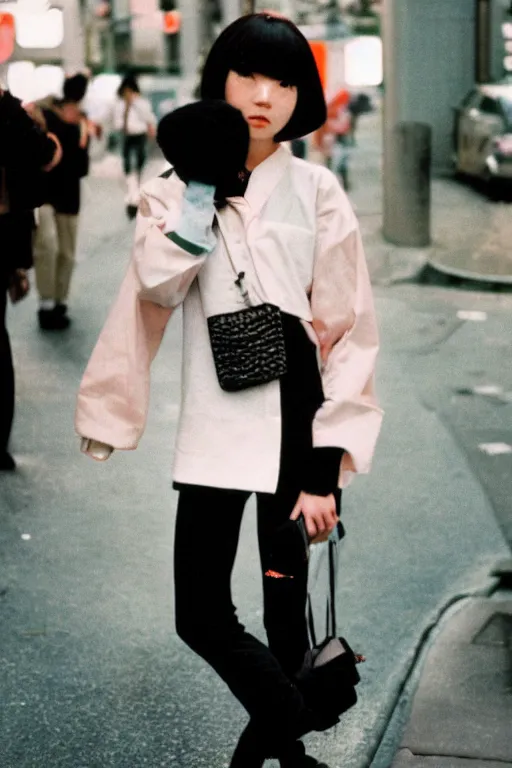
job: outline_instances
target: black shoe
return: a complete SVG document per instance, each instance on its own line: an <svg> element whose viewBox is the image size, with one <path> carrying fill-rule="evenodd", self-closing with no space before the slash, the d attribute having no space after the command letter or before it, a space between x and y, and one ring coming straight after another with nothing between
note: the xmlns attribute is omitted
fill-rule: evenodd
<svg viewBox="0 0 512 768"><path fill-rule="evenodd" d="M41 309L38 312L38 317L39 325L42 330L63 330L68 328L71 321L67 315L60 314L54 309L51 310Z"/></svg>
<svg viewBox="0 0 512 768"><path fill-rule="evenodd" d="M63 316L67 315L67 311L68 309L67 304L58 302L57 301L53 310L56 315Z"/></svg>
<svg viewBox="0 0 512 768"><path fill-rule="evenodd" d="M16 464L12 456L6 451L0 451L0 471L14 471L16 468Z"/></svg>
<svg viewBox="0 0 512 768"><path fill-rule="evenodd" d="M132 205L128 205L127 204L126 209L127 216L130 221L134 219L136 217L138 209L138 206Z"/></svg>
<svg viewBox="0 0 512 768"><path fill-rule="evenodd" d="M279 760L280 768L329 768L327 764L318 762L314 757L306 755L305 748L302 742L298 741L289 746L285 753L280 756Z"/></svg>

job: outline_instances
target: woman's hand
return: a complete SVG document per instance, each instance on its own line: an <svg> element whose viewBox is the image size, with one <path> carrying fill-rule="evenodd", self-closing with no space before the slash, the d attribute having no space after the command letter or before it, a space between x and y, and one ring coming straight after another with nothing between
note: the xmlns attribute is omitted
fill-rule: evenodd
<svg viewBox="0 0 512 768"><path fill-rule="evenodd" d="M297 520L302 513L311 543L318 543L326 541L332 531L336 526L338 519L334 494L327 496L318 496L309 494L302 492L299 497L294 509L290 517L291 520Z"/></svg>
<svg viewBox="0 0 512 768"><path fill-rule="evenodd" d="M81 438L81 452L84 453L97 461L106 461L110 456L113 451L113 447L102 442L87 438Z"/></svg>

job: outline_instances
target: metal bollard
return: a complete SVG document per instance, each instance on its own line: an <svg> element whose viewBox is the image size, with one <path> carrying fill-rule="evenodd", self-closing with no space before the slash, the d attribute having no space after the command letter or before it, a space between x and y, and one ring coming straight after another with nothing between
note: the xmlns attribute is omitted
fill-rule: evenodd
<svg viewBox="0 0 512 768"><path fill-rule="evenodd" d="M430 125L414 122L403 122L398 124L384 138L385 161L384 166L384 200L383 233L385 238L393 244L412 247L425 247L431 243L431 159L432 131Z"/></svg>

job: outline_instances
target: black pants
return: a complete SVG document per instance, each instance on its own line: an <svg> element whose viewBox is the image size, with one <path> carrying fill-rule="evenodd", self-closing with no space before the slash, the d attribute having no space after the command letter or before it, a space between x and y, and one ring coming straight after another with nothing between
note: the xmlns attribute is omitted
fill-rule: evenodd
<svg viewBox="0 0 512 768"><path fill-rule="evenodd" d="M7 279L7 275L0 272L0 453L7 450L14 414L15 392L15 386L13 362L10 343L6 325Z"/></svg>
<svg viewBox="0 0 512 768"><path fill-rule="evenodd" d="M303 558L300 535L295 535L293 522L280 531L282 524L287 522L299 494L297 484L279 488L275 495L257 494L259 546L262 574L269 571L281 574L284 578L263 575L264 621L269 644L268 648L247 632L237 617L231 594L231 575L237 548L244 506L250 494L245 492L193 486L183 488L180 493L177 516L175 543L175 594L176 628L180 637L213 667L252 717L261 724L263 730L275 730L277 735L291 733L304 705L300 694L289 678L299 669L308 646L305 610L307 583L307 559Z"/></svg>
<svg viewBox="0 0 512 768"><path fill-rule="evenodd" d="M257 525L264 598L264 623L268 640L268 647L249 634L238 620L231 593L231 576L236 553L244 507L250 495L246 492L184 485L179 496L175 538L175 604L177 633L189 646L212 666L245 708L260 730L263 749L268 754L297 735L297 728L307 715L302 697L291 680L301 665L309 644L305 614L307 590L308 562L297 525L288 520L300 492L300 475L295 474L295 479L283 475L276 494L257 494Z"/></svg>
<svg viewBox="0 0 512 768"><path fill-rule="evenodd" d="M127 175L136 169L140 175L146 159L147 134L138 134L136 135L128 135L124 136L123 147L123 155L124 173Z"/></svg>
<svg viewBox="0 0 512 768"><path fill-rule="evenodd" d="M13 270L20 268L28 269L32 264L32 246L33 216L32 211L20 211L22 212L0 215L0 453L7 449L13 421L15 402L15 384L12 353L6 325L7 291L9 277Z"/></svg>

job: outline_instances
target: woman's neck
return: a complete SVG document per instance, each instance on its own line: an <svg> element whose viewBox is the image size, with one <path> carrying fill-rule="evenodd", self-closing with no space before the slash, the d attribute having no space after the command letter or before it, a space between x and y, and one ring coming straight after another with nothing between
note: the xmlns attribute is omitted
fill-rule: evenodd
<svg viewBox="0 0 512 768"><path fill-rule="evenodd" d="M277 151L280 145L272 140L266 141L260 141L256 140L250 142L249 150L246 162L246 166L247 170L252 171L261 163Z"/></svg>

